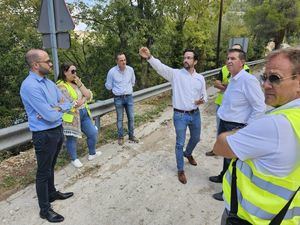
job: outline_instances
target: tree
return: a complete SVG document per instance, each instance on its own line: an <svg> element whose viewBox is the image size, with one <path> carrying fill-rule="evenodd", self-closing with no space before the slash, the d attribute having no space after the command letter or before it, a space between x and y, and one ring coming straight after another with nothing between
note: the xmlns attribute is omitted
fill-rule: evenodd
<svg viewBox="0 0 300 225"><path fill-rule="evenodd" d="M258 1L262 4L255 5L257 4L257 0L249 0L249 9L245 15L245 20L251 30L254 37L256 41L260 43L262 42L267 43L271 39L273 39L275 43L275 49L279 48L281 43L283 43L284 39L299 34L300 22L300 16L299 12L300 8L300 3L296 0L270 0Z"/></svg>
<svg viewBox="0 0 300 225"><path fill-rule="evenodd" d="M24 57L25 53L31 48L36 48L41 46L41 40L34 26L37 24L38 12L40 1L36 0L25 0L21 1L3 0L0 3L0 31L1 35L0 44L0 75L1 79L0 86L1 98L0 96L1 106L6 109L6 111L1 110L1 115L5 115L5 112L10 112L6 117L2 117L0 123L1 128L10 125L18 118L21 111L23 111L19 95L19 88L28 71L28 69L25 64Z"/></svg>

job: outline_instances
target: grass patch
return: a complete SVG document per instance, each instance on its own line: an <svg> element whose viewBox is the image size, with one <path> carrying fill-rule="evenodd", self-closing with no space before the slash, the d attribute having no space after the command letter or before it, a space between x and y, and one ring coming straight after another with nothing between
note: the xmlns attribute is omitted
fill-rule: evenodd
<svg viewBox="0 0 300 225"><path fill-rule="evenodd" d="M9 188L14 186L18 183L16 177L9 175L8 175L4 177L0 185L0 187L5 188Z"/></svg>

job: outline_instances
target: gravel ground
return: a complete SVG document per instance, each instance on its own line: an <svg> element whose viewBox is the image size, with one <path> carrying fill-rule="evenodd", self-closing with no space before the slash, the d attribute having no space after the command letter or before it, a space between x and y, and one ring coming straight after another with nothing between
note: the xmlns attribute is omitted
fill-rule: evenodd
<svg viewBox="0 0 300 225"><path fill-rule="evenodd" d="M222 162L221 157L207 157L203 154L212 148L215 138L215 116L212 96L209 103L201 107L202 125L201 140L194 151L194 156L199 166L192 166L185 162L185 170L188 181L186 185L180 184L177 178L174 149L175 139L175 134L172 122L172 108L170 107L162 113L161 117L136 129L136 134L141 143L135 144L126 141L125 146L120 146L115 142L102 146L97 150L102 151L102 155L91 162L87 161L86 157L82 158L84 168L76 169L70 164L56 173L57 188L62 191L74 191L74 197L64 201L57 201L52 204L54 210L60 213L66 218L62 224L91 225L173 225L212 225L219 224L224 206L222 202L215 201L210 195L221 190L221 185L209 182L208 177L216 174L221 170ZM48 224L46 220L40 219L38 215L39 211L34 184L16 193L0 203L0 224L23 225Z"/></svg>

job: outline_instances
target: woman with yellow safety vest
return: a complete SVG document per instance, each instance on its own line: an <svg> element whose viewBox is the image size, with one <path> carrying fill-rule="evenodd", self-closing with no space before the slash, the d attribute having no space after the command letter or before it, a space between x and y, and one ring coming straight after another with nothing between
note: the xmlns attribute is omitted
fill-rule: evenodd
<svg viewBox="0 0 300 225"><path fill-rule="evenodd" d="M60 69L60 73L58 78L57 85L60 89L64 95L69 101L74 103L73 108L68 112L63 114L63 121L64 133L66 137L66 146L67 150L70 155L72 161L70 162L77 168L82 167L82 163L80 161L77 156L77 138L82 138L82 131L87 137L87 142L89 153L88 160L93 160L97 156L101 154L101 152L96 152L96 146L98 135L98 131L92 122L90 110L87 103L92 100L93 95L91 91L85 87L81 80L77 75L77 71L75 66L71 63L63 63Z"/></svg>

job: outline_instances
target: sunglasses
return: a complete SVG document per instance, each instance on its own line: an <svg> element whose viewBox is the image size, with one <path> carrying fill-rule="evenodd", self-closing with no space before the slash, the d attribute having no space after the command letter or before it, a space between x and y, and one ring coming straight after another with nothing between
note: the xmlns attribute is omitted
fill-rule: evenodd
<svg viewBox="0 0 300 225"><path fill-rule="evenodd" d="M276 74L271 74L273 73L269 74L269 76L265 75L267 74L260 75L260 79L262 84L264 84L267 80L270 84L274 85L273 84L279 85L281 82L281 81L291 78L292 78L296 76L295 74L291 76L287 77L285 77L283 78Z"/></svg>
<svg viewBox="0 0 300 225"><path fill-rule="evenodd" d="M74 69L70 71L72 75L73 74L78 73L76 72L78 71Z"/></svg>

